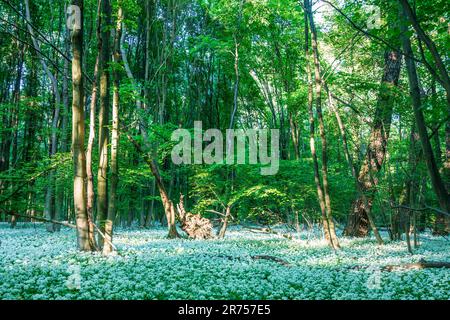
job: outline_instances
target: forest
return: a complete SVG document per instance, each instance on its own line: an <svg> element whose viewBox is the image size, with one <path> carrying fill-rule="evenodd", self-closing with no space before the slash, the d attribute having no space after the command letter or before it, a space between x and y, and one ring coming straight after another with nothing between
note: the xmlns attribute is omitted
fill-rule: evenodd
<svg viewBox="0 0 450 320"><path fill-rule="evenodd" d="M450 1L441 0L0 0L0 300L174 300L344 300L377 299L448 300L450 296L450 150Z"/></svg>

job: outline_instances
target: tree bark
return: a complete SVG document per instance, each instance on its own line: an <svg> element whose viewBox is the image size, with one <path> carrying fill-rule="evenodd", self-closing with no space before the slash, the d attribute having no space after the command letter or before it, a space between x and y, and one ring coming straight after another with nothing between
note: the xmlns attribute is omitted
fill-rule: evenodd
<svg viewBox="0 0 450 320"><path fill-rule="evenodd" d="M113 60L114 64L113 71L113 96L112 121L111 154L111 169L110 188L108 208L108 215L105 227L105 243L103 247L103 254L107 255L112 252L113 225L116 215L117 189L119 177L118 155L119 141L119 118L120 96L119 89L120 91L120 83L118 67L120 60L121 53L120 48L121 36L122 30L123 14L120 0L118 2L118 12L114 40L114 45Z"/></svg>
<svg viewBox="0 0 450 320"><path fill-rule="evenodd" d="M446 92L447 103L450 108L450 78L448 74L444 63L438 51L436 46L429 36L425 32L422 28L419 23L416 15L409 3L408 0L398 0L403 9L403 14L405 18L407 18L415 30L420 40L423 41L429 50L436 66L440 77L438 80L443 86ZM410 58L405 51L405 59Z"/></svg>
<svg viewBox="0 0 450 320"><path fill-rule="evenodd" d="M110 100L109 96L110 84L110 71L109 73L111 49L110 51L110 42L111 10L110 0L102 0L101 12L102 18L101 45L100 62L100 87L99 120L99 163L97 175L97 216L98 226L101 232L105 234L105 223L108 216L108 154L109 132L108 126L109 124L109 118ZM101 250L104 244L103 237L99 236L97 239L99 247Z"/></svg>
<svg viewBox="0 0 450 320"><path fill-rule="evenodd" d="M72 112L72 141L74 172L74 209L75 213L77 230L78 248L82 251L93 251L94 248L90 242L88 218L86 207L86 190L85 186L86 174L86 164L84 144L85 125L84 122L84 92L82 71L83 41L83 11L84 0L73 0L72 4L80 7L81 19L80 29L74 29L72 32L72 46L73 50L72 71L72 85L73 89Z"/></svg>
<svg viewBox="0 0 450 320"><path fill-rule="evenodd" d="M223 223L218 234L218 237L221 239L223 239L227 230L228 224L231 214L231 207L229 206L227 206L226 209L225 217L224 218Z"/></svg>
<svg viewBox="0 0 450 320"><path fill-rule="evenodd" d="M312 77L309 62L307 62L308 83L308 104L310 127L310 145L312 154L315 180L322 216L325 237L333 249L340 248L339 242L335 232L335 228L332 216L331 202L329 194L328 179L327 156L327 143L322 111L321 99L322 89L322 81L320 69L317 35L312 10L312 5L310 0L304 0L305 16L305 49L306 59L308 60L310 56L309 49L309 33L308 22L311 29L314 67L315 73L315 89L316 99L315 104L319 122L319 128L322 145L322 182L321 184L318 162L315 145L315 129L313 107Z"/></svg>
<svg viewBox="0 0 450 320"><path fill-rule="evenodd" d="M50 80L55 101L55 107L52 121L49 151L49 155L51 159L57 152L57 133L60 109L60 95L56 76L50 71L44 58L41 53L40 61L45 73ZM44 213L48 220L53 220L55 217L54 194L55 182L53 170L48 175L48 181L45 198L45 204ZM25 0L25 6L26 18L29 23L27 25L32 41L34 48L37 52L41 52L39 43L35 36L34 30L31 26L31 18L29 0ZM47 223L47 231L51 232L55 231L55 225L51 223Z"/></svg>
<svg viewBox="0 0 450 320"><path fill-rule="evenodd" d="M414 59L413 60L414 54L412 50L410 39L407 34L407 28L404 23L404 21L401 21L401 34L403 49L405 53L405 58L408 75L409 84L413 110L417 128L421 143L424 157L428 172L431 180L432 186L438 200L440 207L443 212L450 213L450 197L443 181L440 175L427 130L423 113L419 87L417 71ZM442 234L446 235L450 230L450 226L445 224L445 216L437 214L442 218L443 223L437 226L434 231L435 234ZM402 8L403 12L400 12L400 16L406 17L409 13L403 4Z"/></svg>
<svg viewBox="0 0 450 320"><path fill-rule="evenodd" d="M91 237L90 241L97 247L97 242L95 237L94 216L94 207L95 195L94 186L93 163L92 158L94 146L95 138L96 104L97 103L98 89L99 76L100 58L102 45L101 34L101 0L98 0L97 9L97 27L96 32L98 44L97 45L98 50L94 70L94 74L92 86L92 91L89 112L90 112L89 119L89 130L88 143L86 153L87 186L87 211L89 222L90 235Z"/></svg>
<svg viewBox="0 0 450 320"><path fill-rule="evenodd" d="M385 51L385 66L373 122L369 145L363 164L359 173L358 179L363 193L367 196L367 202L360 196L353 202L351 211L348 217L347 225L344 232L346 236L364 237L368 235L370 223L368 213L370 215L378 181L377 176L384 163L390 131L393 110L394 90L398 83L401 65L401 57L399 51L391 51Z"/></svg>

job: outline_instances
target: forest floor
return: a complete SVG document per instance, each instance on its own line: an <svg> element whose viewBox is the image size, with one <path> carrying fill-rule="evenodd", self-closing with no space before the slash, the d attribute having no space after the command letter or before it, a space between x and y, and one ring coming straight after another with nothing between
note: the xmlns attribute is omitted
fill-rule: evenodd
<svg viewBox="0 0 450 320"><path fill-rule="evenodd" d="M7 224L0 224L0 299L446 299L450 298L450 269L431 269L383 271L384 266L417 262L421 259L433 261L450 261L450 241L427 234L420 234L420 245L413 256L407 253L405 242L391 242L380 248L373 239L340 239L343 249L335 255L319 237L302 231L291 240L278 235L255 233L239 227L232 227L224 240L195 241L191 240L167 240L165 229L135 230L119 229L113 240L119 252L111 257L103 257L99 254L77 253L74 230L66 230L52 234L46 232L43 225L20 224L17 229L10 229ZM278 262L266 257L277 257Z"/></svg>

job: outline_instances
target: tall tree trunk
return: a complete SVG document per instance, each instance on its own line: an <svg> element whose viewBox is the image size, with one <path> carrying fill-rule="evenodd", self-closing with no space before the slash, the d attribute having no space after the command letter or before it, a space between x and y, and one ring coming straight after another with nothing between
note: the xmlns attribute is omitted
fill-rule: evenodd
<svg viewBox="0 0 450 320"><path fill-rule="evenodd" d="M394 89L398 84L401 65L401 56L399 52L392 50L385 52L385 60L384 73L382 78L380 90L376 107L368 149L362 166L360 170L358 179L363 193L366 193L367 202L360 196L353 202L351 211L348 217L347 225L345 229L344 234L348 236L364 237L368 235L370 223L368 213L370 215L378 181L377 176L384 163L392 118L394 99Z"/></svg>
<svg viewBox="0 0 450 320"><path fill-rule="evenodd" d="M58 83L55 75L50 70L48 67L44 57L40 53L40 61L43 68L52 85L52 91L54 96L55 106L51 129L50 150L49 154L51 159L56 154L57 150L57 133L60 109L60 95L58 87ZM55 175L53 170L48 173L48 181L45 199L45 203L44 214L48 220L55 220L54 199ZM41 52L39 43L36 38L33 29L30 24L32 23L31 18L29 0L25 0L25 6L26 18L29 23L27 25L32 41L34 48L37 52ZM47 231L51 232L55 231L53 223L47 223Z"/></svg>
<svg viewBox="0 0 450 320"><path fill-rule="evenodd" d="M131 81L138 95L136 99L136 106L138 110L137 114L139 122L139 129L142 137L144 148L142 148L140 144L129 135L128 138L134 145L137 150L149 167L155 179L155 182L160 194L168 224L168 229L169 231L168 238L175 238L179 237L176 227L175 218L172 214L174 212L173 208L173 204L170 199L165 188L163 180L162 180L152 147L146 129L146 123L142 114L145 110L141 102L137 85L127 61L126 53L121 45L121 57L123 61L127 76ZM123 41L125 29L123 31L122 41Z"/></svg>
<svg viewBox="0 0 450 320"><path fill-rule="evenodd" d="M110 99L109 95L110 85L110 71L109 73L111 51L110 46L111 7L110 0L102 0L102 25L101 40L102 44L101 48L100 69L100 92L99 115L99 163L97 177L97 219L100 232L98 239L99 248L102 249L104 240L100 233L105 233L105 223L108 216L108 163L109 119Z"/></svg>
<svg viewBox="0 0 450 320"><path fill-rule="evenodd" d="M324 83L325 90L327 91L329 104L330 108L335 115L337 121L341 136L343 144L344 153L350 170L353 178L354 178L359 197L360 197L363 202L365 207L368 208L368 200L362 189L360 182L359 182L357 173L349 148L347 140L346 129L344 123L341 118L339 112L336 107L331 93L326 83ZM369 223L379 244L383 244L384 242L375 224L374 220L370 211L366 211Z"/></svg>
<svg viewBox="0 0 450 320"><path fill-rule="evenodd" d="M116 216L117 188L119 177L118 157L119 137L119 118L120 96L119 92L120 88L120 83L118 67L120 60L121 53L120 48L121 36L122 30L123 14L120 0L118 2L118 12L114 40L114 45L113 60L114 64L113 71L113 95L112 122L111 155L111 171L110 188L108 210L108 217L105 226L105 243L103 247L103 254L108 255L112 250L113 224Z"/></svg>
<svg viewBox="0 0 450 320"><path fill-rule="evenodd" d="M405 59L408 73L408 77L413 109L418 133L421 141L424 158L431 181L433 189L437 197L441 210L449 214L450 212L450 197L443 181L440 175L428 134L422 109L422 106L417 72L410 40L407 34L407 28L403 21L401 21L401 34L403 49L405 53ZM435 234L447 234L450 230L450 226L446 226L445 221L445 216L441 215L443 222L442 224L437 226L434 231ZM400 12L400 16L406 17L408 13L406 8L402 5L403 12Z"/></svg>
<svg viewBox="0 0 450 320"><path fill-rule="evenodd" d="M69 60L65 59L64 60L62 86L62 108L63 108L61 116L61 136L60 151L65 153L70 151L68 148L69 139L68 134L69 108L69 80ZM56 190L55 201L55 218L58 222L64 220L64 201L66 193L66 190L63 179L57 179L55 185ZM70 32L66 27L63 32L64 36L64 53L68 58L70 49ZM64 17L63 21L66 21L67 4L63 3ZM60 231L61 225L55 224L55 231Z"/></svg>
<svg viewBox="0 0 450 320"><path fill-rule="evenodd" d="M290 129L291 137L293 144L295 159L295 160L299 160L300 158L300 145L299 140L301 136L299 132L299 127L297 121L294 120L294 114L290 113L289 112L289 117Z"/></svg>
<svg viewBox="0 0 450 320"><path fill-rule="evenodd" d="M12 114L10 115L11 121L11 127L14 131L9 134L8 140L13 144L12 153L12 169L9 165L9 160L8 163L8 167L0 171L13 169L17 161L17 146L19 115L19 107L21 87L22 73L23 75L24 58L23 45L18 44L19 56L17 62L17 70L14 87L13 94L13 101ZM13 216L11 218L11 228L15 228L17 221L17 217ZM9 146L5 151L6 153L5 157L11 158ZM13 183L11 183L11 188L13 188ZM1 187L0 189L0 195L1 193Z"/></svg>
<svg viewBox="0 0 450 320"><path fill-rule="evenodd" d="M39 122L39 117L35 107L35 98L37 95L38 80L36 66L36 60L37 53L34 51L30 52L31 58L27 80L27 84L25 90L25 95L31 99L26 109L24 135L24 151L23 158L24 162L29 163L36 158L35 146L36 144L35 133L38 127L34 124ZM34 216L35 212L34 204L35 200L35 193L33 189L34 181L29 183L28 190L28 194L27 198L29 199L27 210L27 215ZM35 220L31 219L32 223ZM0 187L0 193L1 191L1 185Z"/></svg>
<svg viewBox="0 0 450 320"><path fill-rule="evenodd" d="M314 22L311 0L305 0L304 3L306 16L305 17L305 37L306 41L305 46L306 58L309 59L309 39L308 35L309 31L307 25L308 21L311 29L313 56L315 75L315 99L316 110L319 122L319 128L322 145L322 185L321 183L317 156L315 146L315 135L314 116L312 108L312 77L309 62L307 62L307 69L309 86L308 93L308 105L310 121L310 138L311 150L314 162L314 172L316 185L321 209L324 231L327 240L332 248L336 249L340 248L338 239L336 235L335 228L332 216L331 202L329 193L327 159L327 143L322 111L322 104L321 100L322 88L322 80L320 70L319 53L318 49L317 34Z"/></svg>
<svg viewBox="0 0 450 320"><path fill-rule="evenodd" d="M94 215L94 203L95 197L93 167L93 158L92 160L95 138L96 107L98 92L98 86L101 49L102 48L101 35L101 0L98 0L97 11L97 28L96 32L98 41L97 46L98 50L94 70L91 99L89 111L90 111L89 120L89 131L88 144L86 154L87 184L87 210L90 234L90 240L93 246L97 247L97 242L95 238Z"/></svg>
<svg viewBox="0 0 450 320"><path fill-rule="evenodd" d="M84 144L84 135L85 131L84 118L84 92L82 71L83 41L83 18L84 0L73 0L72 4L80 8L81 19L80 28L72 30L72 46L73 50L72 71L73 100L72 103L72 142L74 169L74 209L75 213L77 230L78 248L82 251L91 251L94 249L89 240L89 227L86 206L86 191L85 187L86 171L86 164Z"/></svg>
<svg viewBox="0 0 450 320"><path fill-rule="evenodd" d="M420 40L424 42L426 46L429 50L433 59L438 72L439 77L438 79L446 91L447 103L450 109L450 78L445 65L439 53L435 44L422 28L419 23L416 15L414 11L409 4L408 0L398 0L403 9L403 14L406 19L408 19L411 24L415 30ZM406 51L405 56L406 58Z"/></svg>

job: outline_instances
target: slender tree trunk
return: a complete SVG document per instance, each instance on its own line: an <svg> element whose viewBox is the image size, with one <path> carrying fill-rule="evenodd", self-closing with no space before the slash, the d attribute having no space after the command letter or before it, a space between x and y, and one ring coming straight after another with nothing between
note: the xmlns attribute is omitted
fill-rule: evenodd
<svg viewBox="0 0 450 320"><path fill-rule="evenodd" d="M110 71L108 70L110 66L110 57L111 53L110 46L111 9L110 0L102 0L102 25L101 40L102 44L101 48L100 69L100 93L99 116L99 163L97 177L97 219L99 228L101 233L105 234L105 225L108 214L108 165L109 121L110 99L109 95L110 85ZM98 239L99 249L103 248L104 240L100 233Z"/></svg>
<svg viewBox="0 0 450 320"><path fill-rule="evenodd" d="M322 86L322 80L320 72L319 54L318 50L317 35L312 10L312 6L310 0L305 0L304 3L306 16L305 18L311 29L314 67L315 73L315 78L316 110L319 122L319 128L322 145L322 185L321 183L317 156L315 146L315 135L314 114L312 108L312 77L309 63L307 63L307 69L309 86L308 97L308 105L310 121L310 141L312 156L313 154L315 180L321 209L325 236L331 247L335 249L339 248L339 242L336 235L335 228L332 216L331 202L329 193L327 159L327 143L323 118L321 102ZM309 39L308 35L309 31L306 24L305 30L306 42L305 48L306 54L306 58L309 59Z"/></svg>
<svg viewBox="0 0 450 320"><path fill-rule="evenodd" d="M225 236L226 231L228 226L228 224L231 214L231 207L229 206L227 206L225 216L223 222L223 223L218 234L218 238L223 239Z"/></svg>
<svg viewBox="0 0 450 320"><path fill-rule="evenodd" d="M415 62L413 59L413 53L410 40L407 34L407 28L402 20L401 27L401 35L406 64L407 68L410 91L415 119L418 132L421 142L425 161L431 181L433 189L437 197L441 210L447 213L450 213L450 197L443 181L440 175L428 134L423 113L418 81L418 77ZM443 223L437 226L434 231L435 234L448 234L450 228ZM403 17L407 16L407 11L403 5L403 12L400 12L400 16ZM443 222L445 221L445 217L441 215Z"/></svg>
<svg viewBox="0 0 450 320"><path fill-rule="evenodd" d="M98 89L98 76L99 60L99 56L97 56L94 71L94 78L92 87L92 91L90 109L89 133L87 150L86 155L87 179L87 209L89 221L89 227L92 232L91 234L92 236L91 242L96 245L96 242L94 228L94 205L95 195L94 186L93 163L92 158L95 139L95 132L96 104Z"/></svg>
<svg viewBox="0 0 450 320"><path fill-rule="evenodd" d="M37 81L36 59L37 53L33 51L29 54L31 55L30 70L27 79L27 83L25 91L26 96L30 97L30 102L26 110L24 134L24 141L25 145L23 158L24 162L28 163L35 159L35 143L36 145L35 133L37 129L35 123L40 121L38 114L35 110L35 98L37 95ZM30 216L34 216L35 212L34 204L35 202L34 181L29 183L28 190L28 194L27 198L29 199L27 210L27 214ZM35 220L31 219L32 223ZM1 185L0 187L0 193L1 191Z"/></svg>
<svg viewBox="0 0 450 320"><path fill-rule="evenodd" d="M377 176L384 163L390 131L393 110L394 96L394 89L398 84L401 65L401 56L399 52L393 50L385 52L385 66L373 122L369 145L358 179L363 193L366 194L367 202L360 196L353 202L351 211L348 217L347 225L344 234L348 236L364 237L368 235L370 222L368 215L371 211L378 181Z"/></svg>
<svg viewBox="0 0 450 320"><path fill-rule="evenodd" d="M299 138L300 140L299 128L298 123L294 120L294 116L291 112L289 115L290 131L294 149L295 160L299 160L300 158L300 149Z"/></svg>
<svg viewBox="0 0 450 320"><path fill-rule="evenodd" d="M120 0L118 2L119 6L114 39L114 47L113 60L114 64L113 73L113 97L112 122L111 155L111 173L108 212L108 217L105 226L105 243L103 249L103 254L108 255L112 250L113 224L116 216L117 188L119 177L118 155L119 141L119 118L120 96L119 92L120 88L120 83L118 67L120 60L121 53L120 49L120 45L122 29L123 14Z"/></svg>
<svg viewBox="0 0 450 320"><path fill-rule="evenodd" d="M16 71L17 71L14 86L12 98L13 98L13 103L11 115L10 116L12 133L7 133L8 139L12 144L12 151L10 147L4 150L6 154L5 157L12 158L11 166L8 160L8 166L1 170L0 171L7 170L13 170L16 165L17 161L17 148L18 130L20 101L21 83L23 73L24 59L23 45L18 43L17 47L19 51L19 58L18 56ZM17 217L11 215L11 228L15 228L17 221ZM12 181L10 184L11 189L15 188ZM0 181L0 195L1 193L1 183Z"/></svg>
<svg viewBox="0 0 450 320"><path fill-rule="evenodd" d="M50 148L50 158L56 154L57 150L57 133L60 109L60 95L58 87L58 83L55 75L50 71L44 58L41 54L40 56L40 61L43 68L52 85L52 91L54 96L55 106L52 122L51 131ZM55 176L52 170L48 175L48 183L46 192L44 214L48 220L55 220L54 199ZM27 24L28 30L30 34L34 48L37 52L42 52L39 43L36 38L34 31L30 24ZM25 0L25 6L26 18L29 23L32 23L31 18L29 0ZM54 224L51 223L47 223L47 231L52 232L54 231Z"/></svg>
<svg viewBox="0 0 450 320"><path fill-rule="evenodd" d="M84 134L85 130L84 119L84 92L82 71L83 41L83 10L84 0L73 0L72 4L80 8L81 18L80 29L74 29L72 32L72 46L73 50L72 71L72 84L73 90L72 113L72 142L74 169L74 209L75 213L77 230L78 248L82 251L91 251L94 249L90 242L88 218L86 207L86 190L85 186L86 174L86 163L84 145Z"/></svg>
<svg viewBox="0 0 450 320"><path fill-rule="evenodd" d="M89 223L90 237L91 235L90 241L94 247L97 247L97 242L95 238L94 215L94 205L95 195L94 186L93 163L92 159L95 140L95 135L96 107L98 92L98 76L100 64L100 58L102 45L101 38L101 0L98 0L97 11L97 32L96 30L98 45L98 51L95 64L90 107L89 109L90 113L89 118L89 131L88 144L86 154L87 184L87 211Z"/></svg>
<svg viewBox="0 0 450 320"><path fill-rule="evenodd" d="M139 95L136 100L136 105L140 112L137 113L139 121L139 129L143 139L144 150L131 136L128 135L129 140L133 143L135 147L149 167L155 179L155 182L160 194L168 224L169 233L168 238L175 238L179 237L176 227L175 218L172 218L172 211L173 204L170 200L165 188L164 183L161 177L157 163L154 156L146 128L145 122L142 114L145 110L142 105ZM127 61L126 53L122 48L121 52L123 63L128 77L132 82L134 87L138 93L136 82ZM124 36L122 36L122 41L123 43Z"/></svg>
<svg viewBox="0 0 450 320"><path fill-rule="evenodd" d="M403 14L405 18L407 18L415 30L420 40L423 41L429 50L433 59L439 75L439 81L445 89L446 93L448 107L450 107L450 78L445 65L439 53L435 44L431 39L424 31L420 25L418 21L417 17L414 11L409 4L408 0L398 0L403 9ZM406 51L404 56L407 57Z"/></svg>

